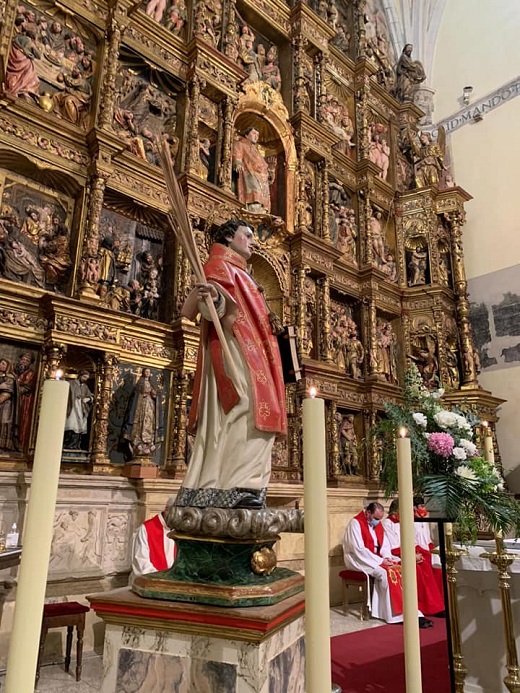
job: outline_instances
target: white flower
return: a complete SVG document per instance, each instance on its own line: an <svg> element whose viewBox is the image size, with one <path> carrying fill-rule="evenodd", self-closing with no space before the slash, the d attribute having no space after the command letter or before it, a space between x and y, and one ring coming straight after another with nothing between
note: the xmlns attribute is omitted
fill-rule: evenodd
<svg viewBox="0 0 520 693"><path fill-rule="evenodd" d="M427 424L427 420L426 416L422 413L418 412L420 413L415 413L413 414L413 418L416 423L424 428L426 428Z"/></svg>
<svg viewBox="0 0 520 693"><path fill-rule="evenodd" d="M440 428L446 429L452 427L456 425L456 419L457 415L452 412L445 410L441 410L434 415L434 419L437 424Z"/></svg>
<svg viewBox="0 0 520 693"><path fill-rule="evenodd" d="M465 450L461 447L454 447L453 449L453 453L452 453L455 458L455 459L463 461L467 459L467 455Z"/></svg>
<svg viewBox="0 0 520 693"><path fill-rule="evenodd" d="M505 488L503 481L495 486L495 489L498 490L503 491Z"/></svg>
<svg viewBox="0 0 520 693"><path fill-rule="evenodd" d="M465 465L461 465L455 469L455 474L470 481L478 481L477 477L474 471Z"/></svg>
<svg viewBox="0 0 520 693"><path fill-rule="evenodd" d="M440 388L435 391L431 392L430 395L432 399L437 400L441 399L445 392L445 388Z"/></svg>
<svg viewBox="0 0 520 693"><path fill-rule="evenodd" d="M475 444L470 441L463 438L459 440L459 444L466 452L468 457L473 457L477 456L478 450Z"/></svg>
<svg viewBox="0 0 520 693"><path fill-rule="evenodd" d="M465 417L457 414L454 414L455 418L455 424L459 429L471 432L472 430L471 426Z"/></svg>

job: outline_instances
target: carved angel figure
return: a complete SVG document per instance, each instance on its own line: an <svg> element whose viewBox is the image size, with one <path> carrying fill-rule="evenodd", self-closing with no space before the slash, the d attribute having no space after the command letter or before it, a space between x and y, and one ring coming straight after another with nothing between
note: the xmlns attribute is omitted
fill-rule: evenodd
<svg viewBox="0 0 520 693"><path fill-rule="evenodd" d="M415 159L415 182L417 189L434 185L438 187L442 173L445 169L444 159L445 139L445 131L440 127L437 141L433 141L430 133L424 132L420 133L418 142L414 135L410 139L411 148Z"/></svg>

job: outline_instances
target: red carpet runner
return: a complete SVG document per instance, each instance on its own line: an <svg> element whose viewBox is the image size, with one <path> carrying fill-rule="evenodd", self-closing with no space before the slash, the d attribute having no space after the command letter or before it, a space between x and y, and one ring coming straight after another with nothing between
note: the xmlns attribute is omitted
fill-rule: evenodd
<svg viewBox="0 0 520 693"><path fill-rule="evenodd" d="M342 687L343 693L405 693L405 679L403 633L403 625L384 625L377 627L338 636L331 638L332 681ZM447 648L445 619L433 618L434 628L420 629L423 693L450 693L449 662Z"/></svg>

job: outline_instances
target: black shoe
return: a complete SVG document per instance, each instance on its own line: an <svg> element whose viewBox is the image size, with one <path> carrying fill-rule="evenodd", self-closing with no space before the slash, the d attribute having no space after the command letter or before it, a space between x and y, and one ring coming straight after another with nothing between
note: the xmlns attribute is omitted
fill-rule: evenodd
<svg viewBox="0 0 520 693"><path fill-rule="evenodd" d="M424 617L419 617L419 628L426 628L433 627L433 625L434 625L432 621Z"/></svg>
<svg viewBox="0 0 520 693"><path fill-rule="evenodd" d="M264 507L263 502L257 497L252 494L248 494L238 501L233 507L238 509L238 508L261 509Z"/></svg>

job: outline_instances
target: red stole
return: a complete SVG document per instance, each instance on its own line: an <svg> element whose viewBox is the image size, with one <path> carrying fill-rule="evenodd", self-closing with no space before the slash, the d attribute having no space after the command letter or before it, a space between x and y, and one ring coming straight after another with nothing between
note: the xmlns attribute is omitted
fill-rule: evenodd
<svg viewBox="0 0 520 693"><path fill-rule="evenodd" d="M159 515L157 515L143 523L146 531L149 550L150 561L158 572L169 568L164 548L164 528Z"/></svg>
<svg viewBox="0 0 520 693"><path fill-rule="evenodd" d="M386 570L387 574L390 599L393 616L398 615L402 613L402 585L401 568L399 564L395 564L389 567L379 566ZM354 517L359 523L361 530L362 538L366 548L376 555L380 555L382 546L384 539L384 529L380 521L374 528L377 540L377 546L376 546L372 535L369 529L369 525L363 510Z"/></svg>
<svg viewBox="0 0 520 693"><path fill-rule="evenodd" d="M362 537L366 548L377 555L380 555L381 549L384 539L384 529L380 521L374 529L378 543L376 547L375 545L373 537L369 529L369 525L366 517L364 511L361 512L353 518L359 521Z"/></svg>
<svg viewBox="0 0 520 693"><path fill-rule="evenodd" d="M256 428L261 431L286 434L287 424L285 405L285 388L280 356L276 337L272 333L268 312L262 292L247 271L247 264L244 258L228 247L215 243L211 248L208 261L204 267L206 278L220 286L236 304L237 315L231 326L232 332L238 343L247 368L249 372L253 395L253 404ZM207 323L203 326L208 336L209 350L217 384L219 399L226 414L238 403L239 397L235 387L225 370L223 353L213 323ZM203 348L199 352L192 404L187 429L192 432L196 429L201 383Z"/></svg>

